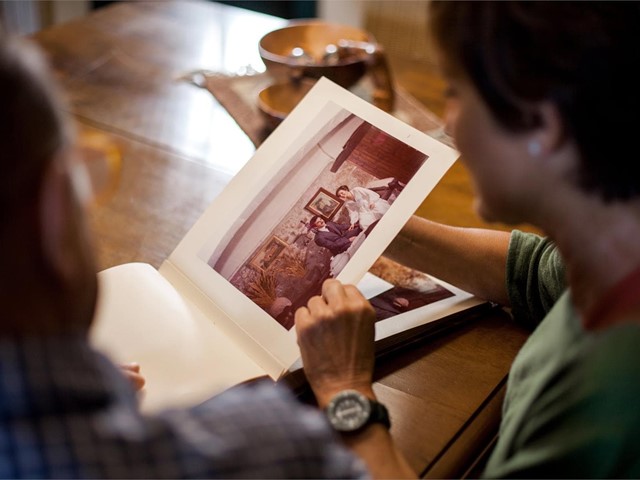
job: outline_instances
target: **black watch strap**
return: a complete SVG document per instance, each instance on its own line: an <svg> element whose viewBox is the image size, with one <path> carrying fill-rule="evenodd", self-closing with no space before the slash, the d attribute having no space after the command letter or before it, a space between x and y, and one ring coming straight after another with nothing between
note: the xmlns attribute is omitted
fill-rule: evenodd
<svg viewBox="0 0 640 480"><path fill-rule="evenodd" d="M390 420L388 411L384 405L363 395L357 391L353 390L344 390L334 396L325 409L325 412L333 428L342 433L348 433L360 431L368 425L375 423L382 423L386 428L390 428Z"/></svg>
<svg viewBox="0 0 640 480"><path fill-rule="evenodd" d="M376 401L370 400L371 408L371 414L369 418L368 424L373 423L380 423L384 425L388 429L390 429L391 425L389 414L387 408L382 404Z"/></svg>

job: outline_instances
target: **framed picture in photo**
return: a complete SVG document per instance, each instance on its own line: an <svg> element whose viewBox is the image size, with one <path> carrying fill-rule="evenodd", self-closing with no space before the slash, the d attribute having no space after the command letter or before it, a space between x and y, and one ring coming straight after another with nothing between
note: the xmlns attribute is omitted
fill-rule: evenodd
<svg viewBox="0 0 640 480"><path fill-rule="evenodd" d="M287 247L287 243L276 236L272 236L257 252L250 261L250 265L260 271L265 271L269 269L277 258L278 258Z"/></svg>
<svg viewBox="0 0 640 480"><path fill-rule="evenodd" d="M341 208L343 201L333 194L324 188L320 188L313 196L304 208L313 214L321 217L326 221L331 220Z"/></svg>

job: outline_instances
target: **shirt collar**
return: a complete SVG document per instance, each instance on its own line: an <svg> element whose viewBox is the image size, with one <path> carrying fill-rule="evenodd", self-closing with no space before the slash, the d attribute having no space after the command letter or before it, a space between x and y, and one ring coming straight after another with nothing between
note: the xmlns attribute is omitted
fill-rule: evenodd
<svg viewBox="0 0 640 480"><path fill-rule="evenodd" d="M629 319L629 314L640 309L640 267L638 267L610 289L606 293L584 317L583 321L586 329L591 330L596 330L601 329L621 323L626 323ZM640 321L640 316L635 315L634 318Z"/></svg>

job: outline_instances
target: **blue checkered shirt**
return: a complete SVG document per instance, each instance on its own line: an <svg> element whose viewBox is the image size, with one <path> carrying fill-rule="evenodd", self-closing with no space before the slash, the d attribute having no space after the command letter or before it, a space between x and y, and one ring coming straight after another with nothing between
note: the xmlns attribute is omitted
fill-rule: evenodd
<svg viewBox="0 0 640 480"><path fill-rule="evenodd" d="M116 366L89 347L83 338L65 338L43 340L0 341L0 477L9 478L286 478L361 478L367 476L364 464L341 445L320 413L299 403L284 387L274 387L271 382L235 387L194 408L167 411L155 416L144 416L138 411L135 392Z"/></svg>

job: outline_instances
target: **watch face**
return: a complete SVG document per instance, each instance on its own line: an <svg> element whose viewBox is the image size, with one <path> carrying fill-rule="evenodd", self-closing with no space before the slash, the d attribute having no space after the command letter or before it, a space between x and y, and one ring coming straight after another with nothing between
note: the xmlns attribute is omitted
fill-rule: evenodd
<svg viewBox="0 0 640 480"><path fill-rule="evenodd" d="M371 413L371 406L369 400L363 395L355 391L344 391L335 396L327 407L327 415L332 425L336 430L346 432L354 431L360 428L367 423Z"/></svg>

